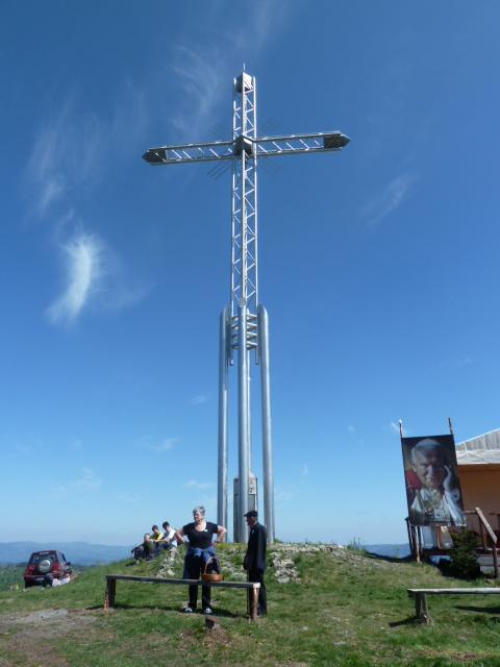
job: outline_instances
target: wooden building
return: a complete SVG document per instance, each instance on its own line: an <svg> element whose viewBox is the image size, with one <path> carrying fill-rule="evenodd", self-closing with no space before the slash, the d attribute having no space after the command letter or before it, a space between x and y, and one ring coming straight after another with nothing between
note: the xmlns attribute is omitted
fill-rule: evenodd
<svg viewBox="0 0 500 667"><path fill-rule="evenodd" d="M492 527L496 530L500 530L500 428L460 443L456 445L458 468L464 503L464 510L473 510L478 506L491 522Z"/></svg>

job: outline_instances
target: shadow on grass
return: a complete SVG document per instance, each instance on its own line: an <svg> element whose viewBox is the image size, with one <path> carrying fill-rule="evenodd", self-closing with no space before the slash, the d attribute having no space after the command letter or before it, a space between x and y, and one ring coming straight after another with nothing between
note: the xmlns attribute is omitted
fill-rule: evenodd
<svg viewBox="0 0 500 667"><path fill-rule="evenodd" d="M455 605L455 608L460 610L467 611L477 612L482 613L495 615L495 614L500 616L500 606L490 607L481 607L470 605ZM494 620L500 622L500 617Z"/></svg>
<svg viewBox="0 0 500 667"><path fill-rule="evenodd" d="M115 603L111 610L132 610L157 611L176 612L186 617L198 616L205 617L206 615L200 610L190 614L184 613L183 608L176 605L164 605L155 604L155 605L115 602ZM215 609L210 616L214 616L217 618L248 618L248 614L242 613L234 613L224 609ZM89 611L103 610L103 605L94 605L86 608Z"/></svg>
<svg viewBox="0 0 500 667"><path fill-rule="evenodd" d="M400 621L391 622L389 623L389 627L393 628L408 625L422 625L422 621L415 616L414 615Z"/></svg>

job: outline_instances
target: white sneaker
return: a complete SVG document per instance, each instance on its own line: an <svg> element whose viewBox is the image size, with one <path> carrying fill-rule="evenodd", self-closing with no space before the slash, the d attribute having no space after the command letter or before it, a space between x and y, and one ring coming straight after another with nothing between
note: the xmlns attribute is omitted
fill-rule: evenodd
<svg viewBox="0 0 500 667"><path fill-rule="evenodd" d="M192 607L188 606L187 606L183 609L183 613L191 614L194 611Z"/></svg>
<svg viewBox="0 0 500 667"><path fill-rule="evenodd" d="M203 613L208 615L213 614L213 611L211 607L207 606L203 611Z"/></svg>

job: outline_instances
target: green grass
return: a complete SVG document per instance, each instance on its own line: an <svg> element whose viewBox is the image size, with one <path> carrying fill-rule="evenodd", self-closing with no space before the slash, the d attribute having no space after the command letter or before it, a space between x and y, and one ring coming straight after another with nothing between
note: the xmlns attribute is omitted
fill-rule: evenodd
<svg viewBox="0 0 500 667"><path fill-rule="evenodd" d="M72 584L55 589L4 590L0 595L0 667L34 667L40 665L80 667L139 667L152 664L189 665L219 665L295 667L315 666L369 666L454 667L458 665L500 667L500 601L490 597L431 597L428 604L433 622L428 627L413 622L414 602L408 598L406 589L412 587L465 585L450 578L443 579L438 570L430 566L411 563L393 563L371 557L353 548L330 552L302 553L294 558L302 577L299 583L278 584L271 569L267 573L269 616L251 624L245 617L245 596L242 590L214 590L214 603L219 615L219 627L207 634L202 615L186 616L179 612L186 600L187 590L180 586L163 586L117 582L116 610L106 613L102 611L105 573L156 575L161 566L160 561L132 566L126 561L103 567L89 568ZM224 545L218 549L224 563L241 564L242 548L235 545ZM63 619L39 619L34 612L68 609ZM181 576L182 563L180 558L176 568L176 576ZM483 579L478 585L489 585Z"/></svg>
<svg viewBox="0 0 500 667"><path fill-rule="evenodd" d="M24 566L18 565L0 565L0 591L6 591L15 587L21 588L24 584L23 580Z"/></svg>

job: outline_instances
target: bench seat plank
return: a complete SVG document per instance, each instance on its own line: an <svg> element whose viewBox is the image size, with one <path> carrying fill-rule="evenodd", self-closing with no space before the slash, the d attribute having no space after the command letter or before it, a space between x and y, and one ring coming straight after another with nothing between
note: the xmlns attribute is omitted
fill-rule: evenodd
<svg viewBox="0 0 500 667"><path fill-rule="evenodd" d="M437 595L442 595L453 594L457 595L468 594L475 594L479 595L488 594L500 594L500 588L493 588L489 587L487 588L428 588L408 589L409 594L412 595L419 593Z"/></svg>
<svg viewBox="0 0 500 667"><path fill-rule="evenodd" d="M214 587L229 588L252 589L260 589L260 583L254 582L232 582L228 581L214 582L208 582L198 579L172 579L126 575L106 575L106 579L110 580L136 581L148 583L158 583L180 585L204 585Z"/></svg>

